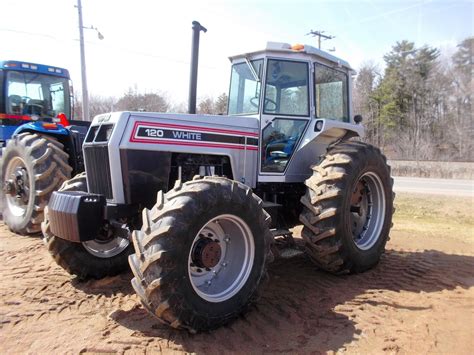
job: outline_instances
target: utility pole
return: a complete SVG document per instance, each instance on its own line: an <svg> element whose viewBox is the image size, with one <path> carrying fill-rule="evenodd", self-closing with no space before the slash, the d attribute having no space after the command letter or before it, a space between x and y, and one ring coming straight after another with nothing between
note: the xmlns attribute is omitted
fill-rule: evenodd
<svg viewBox="0 0 474 355"><path fill-rule="evenodd" d="M82 89L82 118L85 122L90 120L89 113L89 99L88 94L86 73L85 52L84 43L83 28L82 9L81 0L77 0L77 5L79 21L80 46L81 64Z"/></svg>
<svg viewBox="0 0 474 355"><path fill-rule="evenodd" d="M311 35L314 37L318 37L318 49L321 49L321 38L323 38L323 40L330 40L336 37L334 36L322 34L326 31L315 31L311 30L307 35Z"/></svg>

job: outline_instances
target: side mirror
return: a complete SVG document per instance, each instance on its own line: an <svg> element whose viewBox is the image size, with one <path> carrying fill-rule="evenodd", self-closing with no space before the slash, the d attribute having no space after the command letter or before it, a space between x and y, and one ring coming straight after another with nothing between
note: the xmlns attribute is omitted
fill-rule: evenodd
<svg viewBox="0 0 474 355"><path fill-rule="evenodd" d="M358 114L359 115L355 115L354 118L354 122L357 124L361 123L363 119L362 115Z"/></svg>

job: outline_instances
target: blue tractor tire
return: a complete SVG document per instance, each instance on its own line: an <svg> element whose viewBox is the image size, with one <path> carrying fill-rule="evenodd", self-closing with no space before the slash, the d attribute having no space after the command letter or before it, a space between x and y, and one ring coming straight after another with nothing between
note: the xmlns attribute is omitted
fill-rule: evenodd
<svg viewBox="0 0 474 355"><path fill-rule="evenodd" d="M72 168L68 162L69 156L64 150L64 146L54 137L32 132L23 132L10 139L2 150L2 158L0 162L0 175L1 181L0 198L2 202L2 213L4 222L13 232L24 235L40 232L44 214L44 210L53 191L58 190L63 183L71 177Z"/></svg>

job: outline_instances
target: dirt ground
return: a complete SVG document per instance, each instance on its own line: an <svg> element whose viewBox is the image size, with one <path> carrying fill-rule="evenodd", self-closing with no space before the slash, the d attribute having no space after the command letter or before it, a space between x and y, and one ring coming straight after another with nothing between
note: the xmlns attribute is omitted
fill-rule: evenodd
<svg viewBox="0 0 474 355"><path fill-rule="evenodd" d="M13 235L0 223L0 353L148 353L152 352L239 353L324 353L328 352L371 353L447 353L466 354L474 352L474 221L473 200L468 198L431 197L416 195L397 195L395 223L386 252L377 268L363 274L337 277L319 271L303 256L274 262L269 269L270 280L264 286L261 298L248 314L229 325L210 333L193 335L163 326L147 314L140 305L130 285L131 274L82 283L76 281L55 264L38 237L24 237Z"/></svg>

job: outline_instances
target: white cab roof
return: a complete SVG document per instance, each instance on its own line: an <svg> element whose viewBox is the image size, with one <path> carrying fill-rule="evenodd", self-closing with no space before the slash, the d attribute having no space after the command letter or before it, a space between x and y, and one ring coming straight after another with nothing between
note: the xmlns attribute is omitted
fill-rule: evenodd
<svg viewBox="0 0 474 355"><path fill-rule="evenodd" d="M323 58L324 60L332 62L338 66L344 67L350 71L354 71L349 64L349 63L333 55L312 46L308 45L304 45L304 49L298 50L292 49L291 45L287 43L273 42L267 42L265 49L241 54L229 57L229 60L233 62L235 60L262 54L283 54L284 57L291 57L292 54L300 54L306 55L313 59L319 58Z"/></svg>

